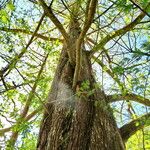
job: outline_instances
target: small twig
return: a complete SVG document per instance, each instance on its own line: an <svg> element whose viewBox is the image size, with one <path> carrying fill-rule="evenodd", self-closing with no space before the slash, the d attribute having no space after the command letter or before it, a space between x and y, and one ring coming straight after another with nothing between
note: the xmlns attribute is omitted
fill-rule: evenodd
<svg viewBox="0 0 150 150"><path fill-rule="evenodd" d="M150 15L143 9L136 3L132 0L130 0L133 4L143 12L149 17L150 17Z"/></svg>

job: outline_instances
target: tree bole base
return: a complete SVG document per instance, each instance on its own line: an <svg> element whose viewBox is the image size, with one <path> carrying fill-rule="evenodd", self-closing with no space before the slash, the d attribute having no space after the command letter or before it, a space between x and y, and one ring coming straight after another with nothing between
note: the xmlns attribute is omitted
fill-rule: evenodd
<svg viewBox="0 0 150 150"><path fill-rule="evenodd" d="M49 112L45 112L41 126L37 148L37 150L99 150L124 150L125 148L116 124L111 110L109 106L106 101L105 95L100 89L95 87L96 82L95 81L92 73L91 64L85 52L83 55L82 70L80 74L80 81L75 92L72 89L72 83L74 72L73 67L69 64L67 59L67 55L63 54L60 60L60 63L57 69L55 78L52 86L47 105Z"/></svg>

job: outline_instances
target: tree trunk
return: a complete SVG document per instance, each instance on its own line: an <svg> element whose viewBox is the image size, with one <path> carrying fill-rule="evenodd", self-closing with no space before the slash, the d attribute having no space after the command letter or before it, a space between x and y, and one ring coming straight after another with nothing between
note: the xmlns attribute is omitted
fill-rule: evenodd
<svg viewBox="0 0 150 150"><path fill-rule="evenodd" d="M83 51L82 56L82 64L79 78L76 90L73 90L72 88L75 66L70 64L66 48L64 45L61 55L59 63L56 71L54 80L52 84L51 90L48 98L47 107L48 112L45 111L43 119L41 125L37 147L37 150L100 150L124 150L124 145L123 143L111 110L109 106L105 95L96 85L92 71L92 68L90 60L86 51ZM79 32L78 25L72 25L70 34L71 38L71 42L69 47L73 54L74 53L76 40Z"/></svg>

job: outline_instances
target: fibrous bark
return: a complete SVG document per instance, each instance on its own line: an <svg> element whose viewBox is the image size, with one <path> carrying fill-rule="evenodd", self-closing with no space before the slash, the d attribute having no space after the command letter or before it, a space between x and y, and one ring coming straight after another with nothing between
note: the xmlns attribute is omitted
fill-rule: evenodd
<svg viewBox="0 0 150 150"><path fill-rule="evenodd" d="M116 150L120 150L125 149L119 132L113 117L113 115L106 101L104 93L99 89L95 87L95 81L93 76L90 62L85 52L83 55L82 71L81 69L80 81L78 84L77 91L74 92L72 89L72 81L73 77L74 69L70 63L68 62L67 55L63 54L56 72L56 74L48 101L47 105L49 112L45 112L40 131L38 145L38 150L42 150L46 149L51 150L63 149L74 150L85 150L89 149L94 150L108 150L112 149ZM82 88L82 83L89 81L89 87L88 88L80 91L80 88Z"/></svg>
<svg viewBox="0 0 150 150"><path fill-rule="evenodd" d="M93 75L91 62L88 54L82 45L82 57L80 73L78 77L78 81L75 89L72 87L75 70L75 64L71 63L67 52L68 48L73 54L73 59L76 58L74 49L76 45L76 40L80 34L80 30L77 26L72 24L70 28L70 37L71 41L69 45L64 44L59 63L56 71L55 76L48 99L47 105L47 109L49 112L45 111L43 119L41 125L37 147L37 150L100 150L124 150L124 145L122 140L111 110L107 102L107 98L100 88L96 87L96 82Z"/></svg>

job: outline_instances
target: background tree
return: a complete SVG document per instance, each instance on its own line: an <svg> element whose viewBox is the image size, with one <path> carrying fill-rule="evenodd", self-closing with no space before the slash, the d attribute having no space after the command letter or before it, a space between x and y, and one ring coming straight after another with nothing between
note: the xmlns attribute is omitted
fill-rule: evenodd
<svg viewBox="0 0 150 150"><path fill-rule="evenodd" d="M0 8L0 40L1 48L0 57L1 61L0 80L0 88L1 98L0 103L1 125L0 133L2 142L1 147L7 149L35 149L36 146L38 150L51 149L95 149L113 150L125 149L125 144L127 149L136 148L135 144L140 143L136 149L148 149L150 147L148 130L149 122L150 90L149 80L150 68L150 51L149 36L150 4L148 0L136 1L131 0L127 1L121 0L117 1L109 0L100 1L96 0L57 0L47 1L41 0L37 1L21 0L16 1L7 1L3 2ZM40 124L40 130L37 143L37 132ZM42 118L42 109L45 112Z"/></svg>

